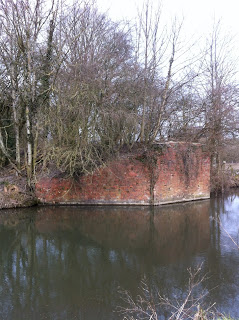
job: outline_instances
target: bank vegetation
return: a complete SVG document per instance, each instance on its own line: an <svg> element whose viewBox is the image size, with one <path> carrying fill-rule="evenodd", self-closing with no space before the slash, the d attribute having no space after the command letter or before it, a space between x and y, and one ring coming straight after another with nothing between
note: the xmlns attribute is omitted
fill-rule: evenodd
<svg viewBox="0 0 239 320"><path fill-rule="evenodd" d="M50 167L72 176L88 173L118 154L124 147L131 148L137 143L149 145L156 140L164 141L173 140L205 143L211 158L212 175L212 186L215 190L224 188L223 162L228 155L228 147L237 145L238 129L238 83L236 79L236 66L229 54L232 43L229 36L224 34L220 23L215 23L207 38L202 41L204 47L198 48L195 42L183 41L183 22L177 18L167 26L163 22L161 9L154 10L148 0L139 12L137 22L113 22L108 15L99 11L95 1L75 1L72 5L59 0L50 3L43 0L0 0L0 163L2 167L8 164L19 174L26 174L29 188L34 188L37 170ZM239 154L232 160L239 161Z"/></svg>

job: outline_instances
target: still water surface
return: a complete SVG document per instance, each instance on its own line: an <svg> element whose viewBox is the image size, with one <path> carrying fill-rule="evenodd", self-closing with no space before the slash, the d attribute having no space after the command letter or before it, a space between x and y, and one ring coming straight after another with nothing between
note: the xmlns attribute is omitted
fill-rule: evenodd
<svg viewBox="0 0 239 320"><path fill-rule="evenodd" d="M123 319L122 315L114 312L117 306L124 305L119 293L119 289L128 290L134 298L141 292L140 283L143 278L153 293L158 290L173 300L182 299L188 287L188 275L187 268L202 264L202 275L208 273L208 279L198 287L195 294L208 293L204 303L216 302L217 309L234 317L239 317L239 250L233 243L228 234L237 242L239 234L239 193L235 192L223 198L153 208L143 207L43 207L0 211L0 319L70 319L107 319ZM220 218L220 224L216 218ZM163 314L167 318L167 313Z"/></svg>

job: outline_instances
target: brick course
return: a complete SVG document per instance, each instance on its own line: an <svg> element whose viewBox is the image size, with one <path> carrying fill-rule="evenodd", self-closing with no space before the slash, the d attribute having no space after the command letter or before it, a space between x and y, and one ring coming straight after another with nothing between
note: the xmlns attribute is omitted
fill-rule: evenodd
<svg viewBox="0 0 239 320"><path fill-rule="evenodd" d="M39 180L36 185L36 193L38 198L42 203L77 204L120 204L143 205L168 203L198 199L210 198L210 162L208 154L204 152L202 144L192 144L176 142L169 142L162 144L155 144L151 150L147 152L140 152L129 155L108 163L107 166L98 169L93 174L85 175L77 179L50 178L44 177Z"/></svg>

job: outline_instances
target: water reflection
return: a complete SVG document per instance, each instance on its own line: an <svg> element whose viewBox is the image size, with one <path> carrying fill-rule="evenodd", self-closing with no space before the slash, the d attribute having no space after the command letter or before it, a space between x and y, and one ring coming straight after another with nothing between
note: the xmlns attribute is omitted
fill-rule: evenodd
<svg viewBox="0 0 239 320"><path fill-rule="evenodd" d="M237 287L233 288L232 283L239 284L239 280L235 269L228 268L228 260L234 267L239 265L238 258L230 242L225 236L217 219L220 215L221 222L235 237L237 219L234 209L239 207L239 199L236 194L229 197L155 208L141 207L47 207L0 211L0 239L1 243L0 262L0 318L5 319L112 319L121 318L111 311L121 303L117 290L118 286L130 290L133 296L139 293L139 283L146 275L149 286L152 290L159 289L170 296L179 296L184 294L188 280L187 268L204 261L203 272L211 272L212 276L205 285L210 294L210 299L215 299L227 310L223 293L229 283L232 288L227 292L229 302L239 295ZM220 290L210 291L218 281L221 285Z"/></svg>
<svg viewBox="0 0 239 320"><path fill-rule="evenodd" d="M238 237L239 215L239 194L237 190L228 195L217 198L211 199L210 213L211 227L211 246L205 261L206 269L210 275L207 285L210 288L216 287L216 289L210 292L210 300L217 302L218 309L226 314L230 314L235 317L239 317L239 278L238 274L239 260L239 252L237 246L233 243L234 239L236 242Z"/></svg>

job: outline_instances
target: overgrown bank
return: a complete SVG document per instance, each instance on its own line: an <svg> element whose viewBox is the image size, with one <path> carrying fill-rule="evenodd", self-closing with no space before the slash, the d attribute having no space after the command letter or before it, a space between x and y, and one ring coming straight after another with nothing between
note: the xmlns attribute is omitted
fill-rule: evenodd
<svg viewBox="0 0 239 320"><path fill-rule="evenodd" d="M176 142L171 142L164 143L155 143L150 147L140 145L133 151L122 153L92 173L76 177L55 177L50 179L47 175L38 180L35 187L37 197L42 203L51 204L78 204L129 205L158 205L170 203L203 199L208 199L210 196L210 157L201 144L194 143Z"/></svg>
<svg viewBox="0 0 239 320"><path fill-rule="evenodd" d="M16 175L15 170L8 166L0 170L0 209L11 208L16 208L29 207L37 204L37 200L35 196L34 192L30 191L27 185L27 180L26 176L20 175Z"/></svg>
<svg viewBox="0 0 239 320"><path fill-rule="evenodd" d="M200 144L180 142L169 142L165 143L155 143L150 148L141 144L132 150L125 149L119 154L91 173L72 177L56 168L50 167L38 172L36 183L32 189L28 187L26 174L23 169L20 174L10 165L0 170L0 208L32 206L39 202L53 204L136 204L153 205L209 198L211 189L210 182L210 159L208 153L204 151L204 146ZM233 187L238 187L238 176L237 165L224 164L222 173L224 192Z"/></svg>
<svg viewBox="0 0 239 320"><path fill-rule="evenodd" d="M115 23L107 14L99 12L96 1L74 1L73 5L65 5L59 1L52 1L52 6L45 6L45 1L41 0L6 1L0 0L0 49L0 89L2 93L0 100L0 162L2 166L10 163L18 172L24 166L26 172L28 188L33 189L39 164L44 167L52 166L73 177L91 172L106 162L124 146L131 148L139 142L151 145L155 140L164 142L169 140L203 142L210 154L214 189L223 189L223 177L222 170L225 146L232 140L237 143L238 125L238 84L235 76L236 70L229 55L230 45L229 37L223 39L220 24L216 24L211 33L205 41L205 49L191 53L191 45L182 41L182 23L178 20L172 24L164 25L160 9L153 8L150 2L146 1L135 23Z"/></svg>

